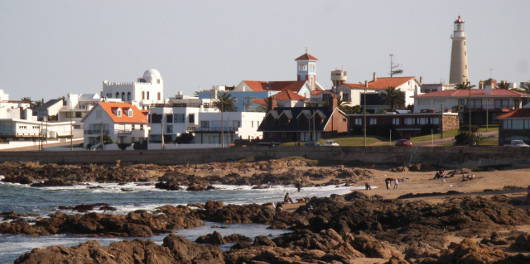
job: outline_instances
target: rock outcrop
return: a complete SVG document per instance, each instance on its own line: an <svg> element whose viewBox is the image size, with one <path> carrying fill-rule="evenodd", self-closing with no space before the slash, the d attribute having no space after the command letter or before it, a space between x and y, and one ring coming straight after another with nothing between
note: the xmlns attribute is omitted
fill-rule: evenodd
<svg viewBox="0 0 530 264"><path fill-rule="evenodd" d="M74 247L54 246L42 249L33 249L32 251L21 256L15 261L15 264L65 263L63 264L94 263L121 264L136 264L140 263L151 264L165 264L182 263L186 264L199 263L224 263L224 259L222 251L218 248L210 245L202 245L194 243L184 238L174 235L170 235L163 239L165 240L161 246L151 241L134 240L130 241L115 242L106 247L101 246L98 242L92 241L86 242Z"/></svg>

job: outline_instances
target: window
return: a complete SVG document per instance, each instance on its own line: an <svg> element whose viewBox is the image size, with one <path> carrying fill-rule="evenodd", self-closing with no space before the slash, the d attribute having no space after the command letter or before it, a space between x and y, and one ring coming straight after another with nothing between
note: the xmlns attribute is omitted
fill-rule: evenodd
<svg viewBox="0 0 530 264"><path fill-rule="evenodd" d="M153 114L155 113L151 114L151 123L161 123L162 117L162 115L158 114Z"/></svg>
<svg viewBox="0 0 530 264"><path fill-rule="evenodd" d="M375 118L370 118L369 121L369 125L376 125L377 123L377 119Z"/></svg>
<svg viewBox="0 0 530 264"><path fill-rule="evenodd" d="M523 129L524 125L523 121L525 120L512 120L512 129L519 130Z"/></svg>
<svg viewBox="0 0 530 264"><path fill-rule="evenodd" d="M400 118L393 118L392 120L392 124L395 125L400 125Z"/></svg>
<svg viewBox="0 0 530 264"><path fill-rule="evenodd" d="M428 124L428 118L422 117L423 118L418 118L418 122L421 126L422 125Z"/></svg>
<svg viewBox="0 0 530 264"><path fill-rule="evenodd" d="M116 114L119 118L120 117L122 116L122 112L121 108L117 108L116 110Z"/></svg>
<svg viewBox="0 0 530 264"><path fill-rule="evenodd" d="M173 125L167 125L166 128L166 133L170 133L169 134L173 133Z"/></svg>
<svg viewBox="0 0 530 264"><path fill-rule="evenodd" d="M157 83L160 84L161 83L160 79L157 79Z"/></svg>
<svg viewBox="0 0 530 264"><path fill-rule="evenodd" d="M195 123L195 114L191 113L193 114L189 114L188 117L188 123Z"/></svg>
<svg viewBox="0 0 530 264"><path fill-rule="evenodd" d="M142 100L145 100L145 91L142 91Z"/></svg>
<svg viewBox="0 0 530 264"><path fill-rule="evenodd" d="M119 98L120 96L119 92L116 92L116 94L115 98Z"/></svg>
<svg viewBox="0 0 530 264"><path fill-rule="evenodd" d="M233 127L238 128L236 127L240 127L240 121L233 121Z"/></svg>
<svg viewBox="0 0 530 264"><path fill-rule="evenodd" d="M431 118L431 124L436 125L438 125L440 121L440 119L436 117L435 118Z"/></svg>
<svg viewBox="0 0 530 264"><path fill-rule="evenodd" d="M75 117L77 118L81 118L82 116L82 112L75 112Z"/></svg>
<svg viewBox="0 0 530 264"><path fill-rule="evenodd" d="M127 111L127 116L129 117L133 117L133 111L130 107Z"/></svg>
<svg viewBox="0 0 530 264"><path fill-rule="evenodd" d="M161 94L159 91L157 94L157 100L161 100Z"/></svg>
<svg viewBox="0 0 530 264"><path fill-rule="evenodd" d="M106 97L111 98L112 98L112 93L108 93L107 92Z"/></svg>
<svg viewBox="0 0 530 264"><path fill-rule="evenodd" d="M150 94L148 90L146 93L146 99L149 100L150 98Z"/></svg>
<svg viewBox="0 0 530 264"><path fill-rule="evenodd" d="M201 121L200 124L202 125L199 125L203 128L209 128L209 121Z"/></svg>
<svg viewBox="0 0 530 264"><path fill-rule="evenodd" d="M166 114L166 123L173 123L173 114Z"/></svg>
<svg viewBox="0 0 530 264"><path fill-rule="evenodd" d="M355 122L354 120L355 125L362 125L362 118L355 118Z"/></svg>
<svg viewBox="0 0 530 264"><path fill-rule="evenodd" d="M131 92L127 92L127 100L130 101L131 99Z"/></svg>
<svg viewBox="0 0 530 264"><path fill-rule="evenodd" d="M125 92L122 92L121 97L122 101L125 101Z"/></svg>
<svg viewBox="0 0 530 264"><path fill-rule="evenodd" d="M174 117L174 123L184 123L185 121L185 115L183 114L175 114L173 115Z"/></svg>
<svg viewBox="0 0 530 264"><path fill-rule="evenodd" d="M415 123L415 118L405 118L404 123L406 125L415 125L416 121Z"/></svg>

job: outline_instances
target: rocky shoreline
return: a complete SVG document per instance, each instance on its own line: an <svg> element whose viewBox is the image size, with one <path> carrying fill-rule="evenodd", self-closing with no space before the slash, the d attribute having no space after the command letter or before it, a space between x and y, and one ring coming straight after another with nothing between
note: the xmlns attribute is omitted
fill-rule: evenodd
<svg viewBox="0 0 530 264"><path fill-rule="evenodd" d="M530 251L530 234L522 232L499 232L499 230L509 230L516 226L530 224L529 210L515 206L519 202L502 194L488 198L467 196L446 199L442 202L434 204L422 201L386 200L378 196L367 196L359 191L345 195L335 195L325 198L312 198L305 204L293 211L275 209L271 204L225 205L220 202L210 201L194 209L184 206L164 206L151 213L138 211L123 215L102 215L91 213L80 215L66 215L57 213L32 225L22 224L26 221L11 214L12 222L0 224L0 232L12 234L19 233L37 235L57 233L69 233L108 236L150 236L154 234L170 233L176 229L200 225L205 221L225 223L257 223L266 224L273 228L293 230L276 238L256 237L253 241L243 236L223 237L219 234L213 233L199 238L196 243L174 235L167 236L161 246L148 241L135 240L119 242L103 247L95 242L88 242L72 248L56 247L36 249L18 258L15 263L43 263L37 260L48 259L63 260L67 263L356 263L360 259L370 258L383 260L388 263L527 263L530 257L517 253ZM216 246L229 242L235 243L229 251L223 252ZM449 235L457 235L463 239L458 243L452 243L445 238Z"/></svg>
<svg viewBox="0 0 530 264"><path fill-rule="evenodd" d="M31 162L8 162L0 163L0 175L4 175L3 182L26 184L37 187L69 186L83 184L88 182L107 183L155 182L155 187L160 189L173 190L203 191L212 189L214 184L241 185L250 185L260 188L271 185L288 185L299 184L303 186L314 186L344 184L353 184L373 176L371 171L366 169L340 167L322 167L316 166L315 161L299 158L287 158L277 160L250 162L213 163L189 165L167 165L141 164L123 165L118 161L113 165L98 165L94 164L82 165L63 165L50 163L43 164Z"/></svg>

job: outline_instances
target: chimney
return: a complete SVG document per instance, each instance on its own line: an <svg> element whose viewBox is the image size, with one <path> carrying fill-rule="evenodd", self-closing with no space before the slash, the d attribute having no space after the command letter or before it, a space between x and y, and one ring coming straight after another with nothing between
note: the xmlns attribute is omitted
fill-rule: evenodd
<svg viewBox="0 0 530 264"><path fill-rule="evenodd" d="M420 76L419 81L420 85L423 84L422 80L422 76Z"/></svg>
<svg viewBox="0 0 530 264"><path fill-rule="evenodd" d="M376 72L373 72L373 76L372 81L376 81Z"/></svg>
<svg viewBox="0 0 530 264"><path fill-rule="evenodd" d="M364 85L366 87L368 87L368 81L365 80Z"/></svg>

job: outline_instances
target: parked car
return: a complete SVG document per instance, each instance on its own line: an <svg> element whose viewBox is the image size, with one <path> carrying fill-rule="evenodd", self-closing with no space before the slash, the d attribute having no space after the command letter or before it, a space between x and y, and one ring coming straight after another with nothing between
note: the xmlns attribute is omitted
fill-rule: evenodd
<svg viewBox="0 0 530 264"><path fill-rule="evenodd" d="M341 146L338 143L332 140L327 140L321 145L324 146Z"/></svg>
<svg viewBox="0 0 530 264"><path fill-rule="evenodd" d="M413 145L413 143L408 139L400 139L396 141L395 146L408 147L412 147Z"/></svg>
<svg viewBox="0 0 530 264"><path fill-rule="evenodd" d="M522 140L511 140L511 143L508 145L506 146L517 147L530 147L528 144L527 144Z"/></svg>

